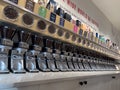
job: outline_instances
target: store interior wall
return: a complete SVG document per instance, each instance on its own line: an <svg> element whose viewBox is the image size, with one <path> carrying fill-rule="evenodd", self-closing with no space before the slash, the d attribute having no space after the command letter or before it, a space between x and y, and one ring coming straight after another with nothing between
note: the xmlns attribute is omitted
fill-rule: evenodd
<svg viewBox="0 0 120 90"><path fill-rule="evenodd" d="M74 0L78 3L80 4L78 6L84 10L86 12L92 17L99 23L99 29L101 33L109 37L109 38L120 46L119 38L120 36L119 37L120 31L115 28L112 24L105 16L92 2L91 0Z"/></svg>
<svg viewBox="0 0 120 90"><path fill-rule="evenodd" d="M99 32L107 37L111 39L111 41L115 42L120 48L120 41L119 43L120 37L120 31L115 28L112 24L105 16L93 3L91 0L72 0L70 1L74 2L77 6L78 7L84 11L91 17L97 21L99 25ZM54 0L57 2L63 5L65 4L60 0ZM73 9L68 6L64 6L67 8L69 8L70 11L73 11ZM76 11L75 12L76 14Z"/></svg>

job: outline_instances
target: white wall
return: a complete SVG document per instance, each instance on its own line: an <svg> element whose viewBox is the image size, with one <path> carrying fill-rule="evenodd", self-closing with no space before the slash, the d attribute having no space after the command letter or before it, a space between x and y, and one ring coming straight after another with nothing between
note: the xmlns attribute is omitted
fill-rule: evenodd
<svg viewBox="0 0 120 90"><path fill-rule="evenodd" d="M119 37L120 39L119 33L120 35L120 31L117 30L111 23L103 14L92 2L91 0L70 0L75 3L76 3L77 7L79 7L83 10L91 17L95 19L99 24L99 31L103 34L110 38L111 40L115 42L120 46ZM75 13L77 12L75 11L71 8L68 6L66 5L68 4L63 3L63 0L54 0L64 6L65 8L69 9L69 10L77 15L79 15Z"/></svg>

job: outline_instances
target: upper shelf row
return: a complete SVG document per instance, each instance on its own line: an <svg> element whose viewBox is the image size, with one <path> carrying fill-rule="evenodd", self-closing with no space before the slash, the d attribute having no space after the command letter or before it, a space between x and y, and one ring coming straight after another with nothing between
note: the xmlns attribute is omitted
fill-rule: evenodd
<svg viewBox="0 0 120 90"><path fill-rule="evenodd" d="M32 8L32 2L27 2L27 0L18 0L18 4L16 4L10 1L6 0L1 0L0 3L0 9L1 7L0 13L3 13L1 14L0 15L0 20L9 22L17 25L23 27L27 28L36 32L38 32L44 35L45 35L62 40L63 41L71 43L75 45L83 47L87 49L93 50L99 53L105 54L107 56L114 58L118 60L120 59L120 56L117 49L116 48L112 49L110 49L108 48L106 43L101 41L96 37L93 34L89 33L88 32L83 30L84 26L78 27L77 27L73 24L64 18L63 18L59 16L42 6L36 3L34 4L34 8ZM32 9L33 11L30 10ZM30 1L32 0L28 0Z"/></svg>

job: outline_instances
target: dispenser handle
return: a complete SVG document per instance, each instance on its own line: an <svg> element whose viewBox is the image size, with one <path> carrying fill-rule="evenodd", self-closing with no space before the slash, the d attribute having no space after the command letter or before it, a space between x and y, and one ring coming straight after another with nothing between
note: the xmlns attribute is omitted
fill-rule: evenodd
<svg viewBox="0 0 120 90"><path fill-rule="evenodd" d="M20 42L24 42L28 41L28 40L30 37L30 33L26 33L25 31L21 30L19 30L18 33L18 38Z"/></svg>
<svg viewBox="0 0 120 90"><path fill-rule="evenodd" d="M43 38L38 36L39 35L32 35L32 44L34 45L38 45L42 47L43 45Z"/></svg>

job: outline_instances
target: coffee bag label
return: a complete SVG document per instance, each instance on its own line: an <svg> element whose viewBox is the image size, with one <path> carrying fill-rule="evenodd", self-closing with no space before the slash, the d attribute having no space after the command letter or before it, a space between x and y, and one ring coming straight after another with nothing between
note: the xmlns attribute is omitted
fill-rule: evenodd
<svg viewBox="0 0 120 90"><path fill-rule="evenodd" d="M18 4L18 0L8 0L16 4Z"/></svg>
<svg viewBox="0 0 120 90"><path fill-rule="evenodd" d="M26 0L26 4L25 8L31 11L35 10L34 9L35 3L34 2L30 0Z"/></svg>
<svg viewBox="0 0 120 90"><path fill-rule="evenodd" d="M75 25L74 24L73 32L76 33L78 32L78 27Z"/></svg>
<svg viewBox="0 0 120 90"><path fill-rule="evenodd" d="M39 15L45 18L46 16L47 11L46 8L42 7L40 7L38 13Z"/></svg>

